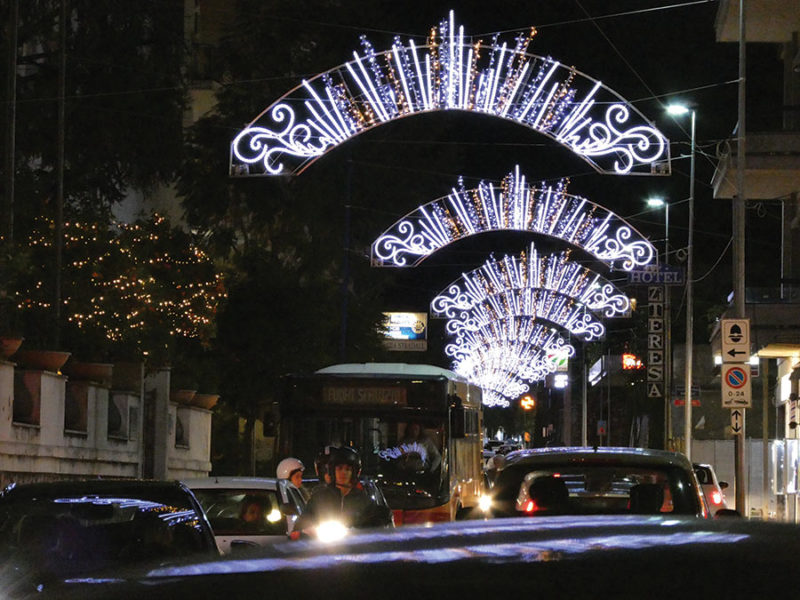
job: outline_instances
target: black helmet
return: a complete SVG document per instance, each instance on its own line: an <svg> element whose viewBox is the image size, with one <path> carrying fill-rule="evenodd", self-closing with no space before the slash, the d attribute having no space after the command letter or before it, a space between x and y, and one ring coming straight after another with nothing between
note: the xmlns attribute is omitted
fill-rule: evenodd
<svg viewBox="0 0 800 600"><path fill-rule="evenodd" d="M332 475L337 465L344 464L351 465L353 472L353 477L356 478L360 474L361 468L361 460L359 455L356 450L350 447L331 448L329 464L329 471Z"/></svg>
<svg viewBox="0 0 800 600"><path fill-rule="evenodd" d="M318 454L314 462L316 474L322 480L326 474L329 474L329 464L332 450L336 450L336 447L328 445L323 448Z"/></svg>

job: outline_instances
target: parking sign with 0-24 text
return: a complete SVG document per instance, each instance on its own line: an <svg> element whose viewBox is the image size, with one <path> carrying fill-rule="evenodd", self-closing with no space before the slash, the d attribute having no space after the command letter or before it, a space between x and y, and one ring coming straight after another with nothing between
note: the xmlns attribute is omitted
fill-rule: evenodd
<svg viewBox="0 0 800 600"><path fill-rule="evenodd" d="M748 364L741 363L739 364L723 364L722 371L722 408L751 408L751 393L750 368Z"/></svg>

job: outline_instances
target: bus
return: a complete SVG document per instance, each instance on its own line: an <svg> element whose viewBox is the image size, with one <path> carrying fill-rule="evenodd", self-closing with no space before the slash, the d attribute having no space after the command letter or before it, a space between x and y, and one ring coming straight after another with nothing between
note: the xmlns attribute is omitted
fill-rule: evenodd
<svg viewBox="0 0 800 600"><path fill-rule="evenodd" d="M362 458L362 474L378 482L394 515L396 525L448 521L463 517L477 507L483 490L482 447L483 414L480 388L448 370L431 365L396 363L335 364L309 375L285 376L278 403L277 457L295 456L309 467L325 445L352 446Z"/></svg>

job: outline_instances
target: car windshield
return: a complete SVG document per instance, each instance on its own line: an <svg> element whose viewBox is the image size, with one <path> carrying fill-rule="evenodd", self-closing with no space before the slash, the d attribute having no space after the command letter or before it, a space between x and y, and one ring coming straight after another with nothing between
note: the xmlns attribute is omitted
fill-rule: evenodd
<svg viewBox="0 0 800 600"><path fill-rule="evenodd" d="M212 489L194 489L195 495L205 511L215 535L282 535L286 536L287 528L286 517L281 510L279 499L276 491L259 489L234 489L216 488Z"/></svg>
<svg viewBox="0 0 800 600"><path fill-rule="evenodd" d="M670 513L696 515L700 510L697 494L685 472L676 466L642 466L579 462L573 464L515 464L502 471L498 477L494 499L504 516L547 514L625 514L629 513L650 514Z"/></svg>
<svg viewBox="0 0 800 600"><path fill-rule="evenodd" d="M380 482L389 503L394 507L423 507L435 501L446 487L448 474L442 459L444 452L444 422L442 418L400 419L396 416L386 417L360 417L354 416L337 420L310 418L297 420L293 451L304 461L312 462L318 451L320 439L332 440L335 445L341 445L343 440L351 442L359 451L362 461L362 474Z"/></svg>

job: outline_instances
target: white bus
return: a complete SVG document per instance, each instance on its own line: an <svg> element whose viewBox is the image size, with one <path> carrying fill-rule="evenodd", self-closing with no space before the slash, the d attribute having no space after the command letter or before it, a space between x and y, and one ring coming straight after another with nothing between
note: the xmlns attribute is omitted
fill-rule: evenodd
<svg viewBox="0 0 800 600"><path fill-rule="evenodd" d="M336 364L309 375L287 375L279 401L280 416L276 457L296 456L309 466L325 445L345 445L354 447L363 459L362 473L379 483L399 525L454 520L477 506L482 490L482 413L481 390L454 373L436 366L398 363Z"/></svg>

